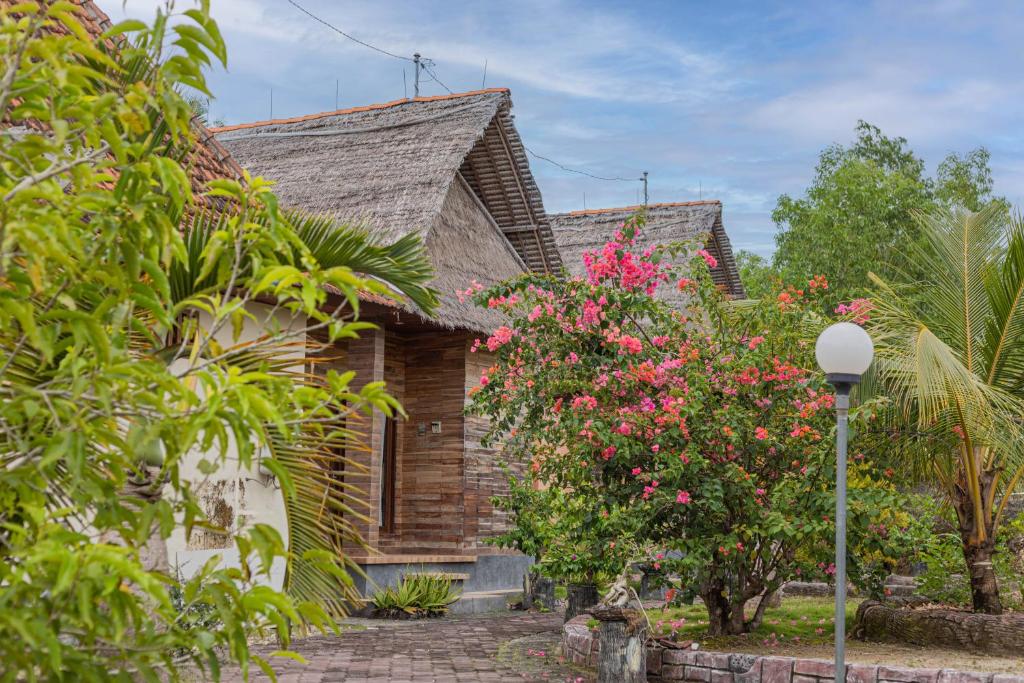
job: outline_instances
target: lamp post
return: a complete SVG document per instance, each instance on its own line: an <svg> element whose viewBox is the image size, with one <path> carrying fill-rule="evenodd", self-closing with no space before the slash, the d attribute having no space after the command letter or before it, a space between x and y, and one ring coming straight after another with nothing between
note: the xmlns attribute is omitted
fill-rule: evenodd
<svg viewBox="0 0 1024 683"><path fill-rule="evenodd" d="M815 353L819 365L826 374L827 381L834 386L836 391L837 433L836 523L835 572L835 682L842 683L846 682L845 655L846 561L846 521L848 412L850 404L850 391L870 365L873 357L873 343L866 331L858 325L847 322L839 322L830 326L820 334L816 342Z"/></svg>

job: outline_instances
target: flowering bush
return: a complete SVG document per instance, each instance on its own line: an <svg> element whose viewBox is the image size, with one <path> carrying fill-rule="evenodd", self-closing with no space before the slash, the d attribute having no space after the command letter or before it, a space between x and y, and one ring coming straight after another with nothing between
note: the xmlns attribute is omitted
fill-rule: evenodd
<svg viewBox="0 0 1024 683"><path fill-rule="evenodd" d="M711 633L739 633L755 628L762 618L761 607L748 618L743 609L748 600L771 595L789 578L831 573L834 498L833 395L815 369L812 344L807 342L826 321L812 311L828 282L817 277L801 288L790 287L760 302L728 302L712 283L709 269L715 265L712 255L680 244L640 251L634 245L643 220L635 217L599 252L585 254L586 277L566 280L530 275L477 293L476 301L509 315L509 323L476 344L494 353L495 361L472 392L472 409L491 418L492 434L510 435L513 445L532 454L531 476L543 484L535 496L545 498L551 526L544 562L556 571L588 575L617 574L627 562L639 559L683 595L700 595L708 608ZM880 488L851 490L851 545L882 537L869 528L888 494ZM685 293L689 303L679 311L657 298L659 289L672 285ZM633 557L626 549L644 548L644 558ZM859 579L861 566L854 560L851 572Z"/></svg>

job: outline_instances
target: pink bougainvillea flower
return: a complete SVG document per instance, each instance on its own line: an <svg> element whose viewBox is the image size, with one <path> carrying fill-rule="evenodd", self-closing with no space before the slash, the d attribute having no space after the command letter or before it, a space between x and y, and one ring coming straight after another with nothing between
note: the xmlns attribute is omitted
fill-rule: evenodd
<svg viewBox="0 0 1024 683"><path fill-rule="evenodd" d="M682 504L689 504L691 501L691 496L689 492L682 490L678 490L677 493L676 502Z"/></svg>
<svg viewBox="0 0 1024 683"><path fill-rule="evenodd" d="M714 256L709 253L706 249L700 249L697 253L703 258L709 268L716 268L718 264Z"/></svg>
<svg viewBox="0 0 1024 683"><path fill-rule="evenodd" d="M768 430L763 427L759 426L755 428L755 438L759 440L764 440L768 438L769 434Z"/></svg>

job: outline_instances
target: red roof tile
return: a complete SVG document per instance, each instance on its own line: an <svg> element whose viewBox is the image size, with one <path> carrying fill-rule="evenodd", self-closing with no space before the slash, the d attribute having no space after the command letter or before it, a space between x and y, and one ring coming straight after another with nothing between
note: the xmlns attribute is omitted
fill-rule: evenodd
<svg viewBox="0 0 1024 683"><path fill-rule="evenodd" d="M198 119L194 119L192 127L196 142L184 164L192 182L193 191L198 195L204 191L207 183L214 179L240 179L243 174L242 169L226 149ZM72 0L77 6L77 18L90 36L97 38L113 24L108 17L92 0ZM8 8L16 4L16 0L0 0L0 8ZM66 30L59 26L53 26L50 30L63 34Z"/></svg>
<svg viewBox="0 0 1024 683"><path fill-rule="evenodd" d="M428 102L453 99L492 93L510 93L509 88L490 88L444 95L400 99L384 103L367 105L282 119L275 119L216 127L209 130L216 134L242 129L273 125L297 123L316 119L365 111L379 110L414 102Z"/></svg>
<svg viewBox="0 0 1024 683"><path fill-rule="evenodd" d="M569 212L562 215L574 216L621 212L634 212L639 211L644 208L644 204L631 206L593 209L578 210ZM647 204L646 208L674 207L691 206L714 204L721 204L721 200L699 200L683 202L673 202L655 203Z"/></svg>

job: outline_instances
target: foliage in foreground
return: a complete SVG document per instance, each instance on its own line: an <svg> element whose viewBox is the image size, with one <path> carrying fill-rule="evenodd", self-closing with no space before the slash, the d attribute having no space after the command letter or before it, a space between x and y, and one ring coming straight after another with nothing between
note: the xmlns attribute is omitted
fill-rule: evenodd
<svg viewBox="0 0 1024 683"><path fill-rule="evenodd" d="M346 509L345 493L334 484L328 450L307 450L309 443L354 445L342 422L372 408L393 411L396 403L377 384L353 394L347 375L306 373L295 364L312 332L328 340L354 335L366 325L355 320L360 289L390 295L403 288L429 310L433 296L421 286L430 276L419 243L365 249L365 235L353 231L331 238L335 262L321 261L324 240L280 212L264 181L213 181L204 203L221 209L217 216L201 214L187 173L195 143L189 106L178 94L180 87L206 94L203 67L227 59L223 41L205 2L173 23L161 12L151 27L133 20L110 29L101 41L89 36L76 19L77 5L66 2L3 3L0 12L0 421L0 661L7 680L162 680L179 678L182 667L201 667L206 678L218 679L222 659L267 667L248 650L247 637L275 632L287 646L291 624L331 628L342 598L353 593L340 553L341 543L360 539L331 512ZM241 559L236 567L219 566L216 557L186 581L169 574L164 541L175 529L211 526L181 470L185 459L197 460L204 473L225 466L253 467L256 452L279 479L290 517L290 551L274 528L225 529ZM267 586L271 564L281 557L288 566L288 594ZM239 335L248 324L264 331L246 344ZM372 280L356 273L360 260L381 277ZM327 288L340 292L341 305L328 305Z"/></svg>
<svg viewBox="0 0 1024 683"><path fill-rule="evenodd" d="M372 598L372 602L379 615L388 617L405 616L414 618L440 616L447 612L450 606L460 598L460 593L453 588L451 579L442 575L436 575L425 573L404 574L397 587L387 586L375 592Z"/></svg>
<svg viewBox="0 0 1024 683"><path fill-rule="evenodd" d="M692 255L679 245L641 252L632 249L643 217L629 221L600 252L584 254L587 277L568 280L530 276L477 293L477 302L505 312L512 320L479 345L495 355L473 396L472 408L491 417L492 435L511 434L510 448L532 456L531 480L513 489L516 519L527 522L505 537L509 543L543 553L541 564L554 577L582 583L617 575L628 562L640 560L664 580L677 575L679 593L701 597L709 612L711 633L738 633L758 628L764 611L744 614L748 600L772 595L784 582L798 576L826 576L832 571L834 496L833 395L817 371L810 340L828 322L813 312L829 284L817 277L801 288L789 287L767 300L729 304L712 284L708 270L714 258L703 249ZM893 490L877 484L867 461L860 455L854 460L850 499L851 577L878 592L902 534L887 510L896 507ZM675 311L654 295L662 285L680 288L691 301L685 311ZM671 258L685 253L681 272Z"/></svg>

